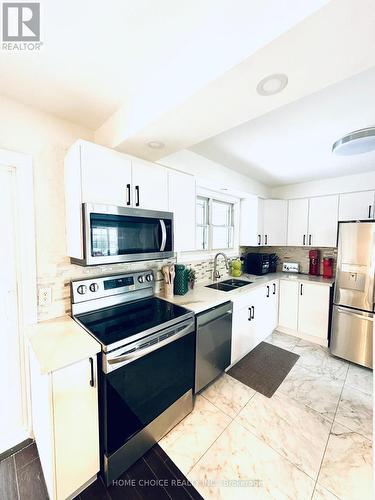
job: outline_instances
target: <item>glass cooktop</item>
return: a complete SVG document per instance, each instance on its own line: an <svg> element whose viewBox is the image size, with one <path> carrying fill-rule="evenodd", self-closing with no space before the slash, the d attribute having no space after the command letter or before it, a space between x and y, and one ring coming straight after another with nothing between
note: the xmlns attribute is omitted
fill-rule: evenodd
<svg viewBox="0 0 375 500"><path fill-rule="evenodd" d="M76 318L102 345L108 347L118 343L123 340L127 340L124 345L133 340L129 338L142 333L148 334L168 326L167 323L172 322L172 324L193 315L191 311L161 299L155 297L151 297L90 312L77 315Z"/></svg>

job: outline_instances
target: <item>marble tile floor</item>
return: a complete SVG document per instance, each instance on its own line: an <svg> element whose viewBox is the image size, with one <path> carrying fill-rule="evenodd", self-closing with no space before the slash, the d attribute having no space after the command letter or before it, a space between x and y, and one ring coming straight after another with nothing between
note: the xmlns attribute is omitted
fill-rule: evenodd
<svg viewBox="0 0 375 500"><path fill-rule="evenodd" d="M267 398L226 374L222 376L197 396L194 411L168 434L159 444L188 478L205 499L260 499L365 500L373 498L372 481L372 371L330 356L328 350L297 338L276 331L265 341L299 354L300 358L272 398Z"/></svg>

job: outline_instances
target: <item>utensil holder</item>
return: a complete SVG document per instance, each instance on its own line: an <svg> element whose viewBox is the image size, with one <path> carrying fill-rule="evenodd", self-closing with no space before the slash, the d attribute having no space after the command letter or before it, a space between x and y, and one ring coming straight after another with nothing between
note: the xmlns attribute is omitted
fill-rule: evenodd
<svg viewBox="0 0 375 500"><path fill-rule="evenodd" d="M174 294L173 291L173 284L170 284L164 283L164 297L167 299L172 299Z"/></svg>

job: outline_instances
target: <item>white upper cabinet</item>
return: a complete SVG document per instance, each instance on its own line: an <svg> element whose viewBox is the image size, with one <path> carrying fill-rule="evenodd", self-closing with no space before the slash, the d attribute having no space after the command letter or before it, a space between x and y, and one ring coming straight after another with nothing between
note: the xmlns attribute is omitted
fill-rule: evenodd
<svg viewBox="0 0 375 500"><path fill-rule="evenodd" d="M309 228L308 245L316 247L335 247L337 243L338 213L338 195L311 198L309 202Z"/></svg>
<svg viewBox="0 0 375 500"><path fill-rule="evenodd" d="M75 153L79 155L71 168L76 169L79 175L79 166L81 169L82 202L99 203L123 206L130 206L131 200L129 199L132 173L131 166L131 160L124 155L116 151L83 141L81 144L77 143L72 146L80 150Z"/></svg>
<svg viewBox="0 0 375 500"><path fill-rule="evenodd" d="M365 191L363 192L341 194L339 198L339 221L364 220L373 220L375 217L375 191Z"/></svg>
<svg viewBox="0 0 375 500"><path fill-rule="evenodd" d="M247 246L258 246L262 244L263 232L263 200L254 195L241 200L240 229L240 245Z"/></svg>
<svg viewBox="0 0 375 500"><path fill-rule="evenodd" d="M176 171L170 170L168 174L169 180L169 210L173 212L174 216L174 235L175 251L179 252L195 250L196 213L196 182L193 176Z"/></svg>
<svg viewBox="0 0 375 500"><path fill-rule="evenodd" d="M288 207L288 231L287 242L288 246L299 246L307 244L308 228L309 199L303 199L289 200Z"/></svg>
<svg viewBox="0 0 375 500"><path fill-rule="evenodd" d="M280 246L286 245L287 233L287 200L276 200L270 199L264 200L255 196L241 200L241 218L240 245L249 246L265 246L267 245Z"/></svg>
<svg viewBox="0 0 375 500"><path fill-rule="evenodd" d="M310 198L289 200L288 215L288 233L287 242L288 246L336 247L338 216L338 195Z"/></svg>
<svg viewBox="0 0 375 500"><path fill-rule="evenodd" d="M287 200L282 200L268 199L264 200L263 219L263 245L280 246L285 246L287 243L287 228L288 206Z"/></svg>
<svg viewBox="0 0 375 500"><path fill-rule="evenodd" d="M134 158L132 161L132 185L133 207L153 210L168 211L168 174L165 168L155 164Z"/></svg>

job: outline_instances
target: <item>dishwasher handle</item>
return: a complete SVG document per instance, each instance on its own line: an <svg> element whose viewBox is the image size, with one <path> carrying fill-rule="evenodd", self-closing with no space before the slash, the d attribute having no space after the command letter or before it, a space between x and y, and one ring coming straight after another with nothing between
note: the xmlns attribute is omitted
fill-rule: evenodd
<svg viewBox="0 0 375 500"><path fill-rule="evenodd" d="M209 325L219 320L221 320L228 316L232 316L232 311L228 311L223 314L219 316L217 316L203 323L200 323L198 327L198 329Z"/></svg>

